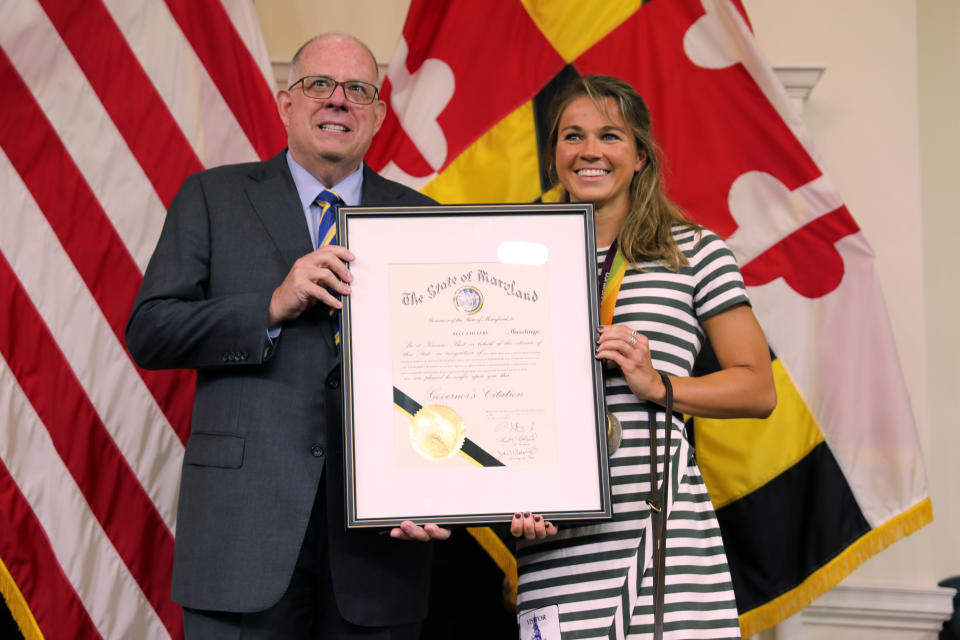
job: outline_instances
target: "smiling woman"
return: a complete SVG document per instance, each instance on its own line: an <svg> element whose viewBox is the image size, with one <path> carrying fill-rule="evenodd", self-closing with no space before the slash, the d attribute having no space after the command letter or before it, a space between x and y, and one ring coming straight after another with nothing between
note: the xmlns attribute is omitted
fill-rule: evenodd
<svg viewBox="0 0 960 640"><path fill-rule="evenodd" d="M510 531L525 538L518 546L520 637L591 637L662 638L664 600L671 602L670 630L677 638L739 637L739 625L732 586L715 516L679 413L710 417L764 417L772 411L776 398L766 341L752 312L734 256L717 235L685 219L663 191L656 145L651 135L651 117L643 100L630 85L606 75L578 78L556 96L551 108L547 161L567 200L595 204L598 269L604 286L597 357L607 365L606 396L611 425L621 424L622 433L610 458L614 521L560 530L531 513L516 514ZM707 337L720 363L720 372L692 379L692 366ZM667 535L684 537L683 549L666 546Z"/></svg>
<svg viewBox="0 0 960 640"><path fill-rule="evenodd" d="M556 171L572 202L594 202L597 217L607 223L608 219L627 211L630 196L629 185L634 176L642 169L646 158L646 151L639 150L613 98L604 98L598 106L590 96L584 95L573 100L561 115L556 153ZM615 218L603 226L611 231L620 227ZM613 238L597 238L602 245L609 245Z"/></svg>

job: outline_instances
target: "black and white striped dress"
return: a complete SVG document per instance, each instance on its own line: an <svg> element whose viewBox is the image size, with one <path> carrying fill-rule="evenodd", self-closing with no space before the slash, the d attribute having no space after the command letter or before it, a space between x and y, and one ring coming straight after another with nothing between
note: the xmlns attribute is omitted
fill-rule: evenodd
<svg viewBox="0 0 960 640"><path fill-rule="evenodd" d="M653 626L651 517L645 500L650 496L650 450L648 416L655 411L661 470L665 432L663 408L637 400L615 368L607 375L606 392L608 407L623 424L623 443L609 460L615 517L611 521L580 527L560 527L560 533L543 541L520 542L518 552L519 578L518 610L522 613L557 604L563 640L586 638L636 639L652 637ZM705 335L700 322L739 303L747 302L745 287L732 253L718 236L705 229L699 232L676 224L672 233L691 264L675 273L655 262L627 269L615 307L613 323L628 325L649 337L654 367L672 376L689 376ZM740 638L736 607L727 562L716 517L680 419L672 419L671 480L668 514L664 637L678 640ZM598 251L601 265L607 250Z"/></svg>

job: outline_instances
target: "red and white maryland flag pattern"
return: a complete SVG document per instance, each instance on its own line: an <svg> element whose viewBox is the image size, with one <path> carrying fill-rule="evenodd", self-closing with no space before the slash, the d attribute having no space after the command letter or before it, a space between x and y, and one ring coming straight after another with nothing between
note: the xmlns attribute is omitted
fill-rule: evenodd
<svg viewBox="0 0 960 640"><path fill-rule="evenodd" d="M0 590L26 638L182 638L181 613L169 596L179 474L192 402L192 372L146 372L137 368L123 348L123 328L171 200L187 175L214 165L269 157L283 148L285 136L274 105L266 53L251 0L90 0L3 0L0 7L0 191L0 475Z"/></svg>
<svg viewBox="0 0 960 640"><path fill-rule="evenodd" d="M545 106L565 76L604 73L628 80L646 99L653 115L654 132L664 151L670 195L696 220L722 235L736 253L757 314L771 346L780 402L768 421L696 421L697 454L717 510L731 566L744 635L750 635L790 615L837 582L869 556L931 520L932 511L914 423L869 246L814 154L803 124L759 50L739 0L663 0L599 3L576 0L414 0L382 92L392 111L367 157L371 166L446 203L531 201L545 194L539 159Z"/></svg>

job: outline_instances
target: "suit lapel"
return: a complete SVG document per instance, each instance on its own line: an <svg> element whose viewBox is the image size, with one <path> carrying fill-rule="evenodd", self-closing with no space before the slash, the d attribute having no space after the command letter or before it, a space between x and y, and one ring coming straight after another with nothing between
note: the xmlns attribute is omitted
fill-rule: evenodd
<svg viewBox="0 0 960 640"><path fill-rule="evenodd" d="M256 166L249 175L245 189L254 210L289 268L299 258L314 250L297 191L286 161L286 150L267 161ZM327 374L340 363L339 353L334 343L332 321L324 309L315 307L306 311L304 316L322 325L330 325L329 331L322 331L324 341L332 355L322 361L330 364Z"/></svg>
<svg viewBox="0 0 960 640"><path fill-rule="evenodd" d="M290 267L298 259L313 250L309 232L293 179L289 172L284 151L265 162L256 166L251 172L245 189L253 208L278 250ZM361 195L361 204L387 206L395 204L401 199L401 193L391 187L391 183L364 165L364 177ZM341 363L341 357L333 342L332 326L326 341L335 355L327 361L330 368L325 372L328 376ZM331 322L325 314L321 315L314 309L306 313L316 313L317 322Z"/></svg>
<svg viewBox="0 0 960 640"><path fill-rule="evenodd" d="M361 206L390 206L396 204L402 195L396 189L392 187L390 182L372 170L365 163L363 166L363 182L361 194Z"/></svg>
<svg viewBox="0 0 960 640"><path fill-rule="evenodd" d="M287 164L284 152L259 165L250 173L246 188L251 204L276 246L289 266L302 256L312 251L312 243L297 192Z"/></svg>

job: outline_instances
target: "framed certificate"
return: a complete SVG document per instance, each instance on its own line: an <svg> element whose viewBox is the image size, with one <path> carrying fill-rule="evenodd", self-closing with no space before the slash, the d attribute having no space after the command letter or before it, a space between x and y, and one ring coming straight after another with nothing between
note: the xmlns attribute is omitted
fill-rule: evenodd
<svg viewBox="0 0 960 640"><path fill-rule="evenodd" d="M598 309L597 269L592 204L537 204L385 208L345 207L339 210L338 233L357 259L350 264L352 294L343 298L342 335L347 526L352 527L390 527L409 519L418 523L473 524L509 521L516 511L535 511L551 520L608 518L611 512L601 365L594 357Z"/></svg>

